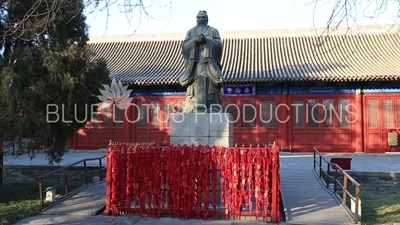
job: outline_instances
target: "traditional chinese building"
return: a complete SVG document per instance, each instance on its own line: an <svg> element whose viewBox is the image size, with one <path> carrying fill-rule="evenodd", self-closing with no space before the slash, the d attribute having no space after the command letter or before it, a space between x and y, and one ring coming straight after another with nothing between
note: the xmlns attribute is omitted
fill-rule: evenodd
<svg viewBox="0 0 400 225"><path fill-rule="evenodd" d="M322 151L337 152L377 152L400 151L400 147L389 133L400 133L400 34L389 31L387 27L375 27L351 33L349 29L339 30L324 36L322 31L315 30L255 31L220 33L225 47L222 62L225 81L222 96L224 110L231 113L234 119L234 143L266 143L276 141L279 146L291 147L293 151L312 151L313 146ZM181 43L185 34L175 35L135 35L131 38L111 37L91 40L90 44L98 56L106 59L112 77L133 89L131 94L133 101L138 107L129 107L126 111L111 107L103 110L101 115L78 132L69 143L71 149L97 149L106 147L110 140L128 142L169 142L169 113L180 110L185 98L185 89L179 85L178 80L184 69L183 59L181 55Z"/></svg>

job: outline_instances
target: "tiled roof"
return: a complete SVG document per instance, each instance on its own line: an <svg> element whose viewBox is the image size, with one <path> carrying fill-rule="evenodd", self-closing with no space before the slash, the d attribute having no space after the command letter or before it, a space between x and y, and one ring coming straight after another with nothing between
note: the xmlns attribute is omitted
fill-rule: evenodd
<svg viewBox="0 0 400 225"><path fill-rule="evenodd" d="M222 61L224 78L226 83L273 82L308 81L378 81L400 80L400 34L396 33L349 34L333 34L324 37L315 35L274 35L258 33L258 35L241 35L238 31L235 35L225 36L221 33L224 49ZM97 54L97 57L105 58L108 64L111 77L126 84L143 85L178 84L178 80L183 71L184 63L181 53L181 43L185 35L178 39L176 35L167 39L161 39L154 38L147 40L140 39L122 40L93 41L89 43Z"/></svg>

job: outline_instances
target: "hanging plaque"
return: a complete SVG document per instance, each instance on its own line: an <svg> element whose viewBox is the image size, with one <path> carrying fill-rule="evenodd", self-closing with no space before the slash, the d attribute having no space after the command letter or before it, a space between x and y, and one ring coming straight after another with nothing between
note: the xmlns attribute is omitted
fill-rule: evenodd
<svg viewBox="0 0 400 225"><path fill-rule="evenodd" d="M255 85L225 85L223 88L223 95L230 96L255 96L256 94Z"/></svg>

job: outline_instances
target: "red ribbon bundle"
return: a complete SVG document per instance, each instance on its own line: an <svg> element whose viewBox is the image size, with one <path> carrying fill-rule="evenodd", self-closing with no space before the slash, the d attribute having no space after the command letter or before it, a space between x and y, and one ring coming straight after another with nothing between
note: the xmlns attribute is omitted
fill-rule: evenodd
<svg viewBox="0 0 400 225"><path fill-rule="evenodd" d="M132 145L119 144L109 147L107 156L107 173L107 196L106 211L114 215L119 215L123 213L134 213L143 216L149 216L160 219L162 213L167 213L172 217L181 217L188 218L195 215L199 218L207 219L212 215L214 220L218 214L225 215L227 220L230 216L238 216L243 215L269 217L275 222L279 222L279 151L277 147L232 147L228 148L201 146L188 146ZM223 206L217 208L219 201Z"/></svg>

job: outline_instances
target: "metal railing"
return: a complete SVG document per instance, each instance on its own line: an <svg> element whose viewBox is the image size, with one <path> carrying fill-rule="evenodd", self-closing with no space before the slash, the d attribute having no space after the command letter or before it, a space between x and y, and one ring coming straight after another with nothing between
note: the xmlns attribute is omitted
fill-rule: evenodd
<svg viewBox="0 0 400 225"><path fill-rule="evenodd" d="M59 184L53 185L50 189L44 190L48 191L56 188L62 185L64 185L65 193L64 197L71 193L69 192L68 185L69 181L70 181L79 177L84 176L85 184L89 184L87 162L89 161L93 161L98 160L98 167L100 168L96 169L99 173L99 181L103 180L103 172L106 168L106 166L102 164L102 159L106 157L106 155L103 155L105 156L94 158L90 158L84 159L60 168L45 174L38 177L35 179L38 181L39 187L40 203L42 210L44 207L44 198L45 194L43 189L43 183L44 179L48 178L62 171L63 173L63 182L57 183ZM71 177L68 177L68 175L67 171L73 167L82 163L83 163L83 172L78 174Z"/></svg>
<svg viewBox="0 0 400 225"><path fill-rule="evenodd" d="M319 178L323 179L322 175L325 174L325 179L326 187L329 188L330 180L333 180L333 185L334 183L333 190L334 194L338 194L338 185L343 192L341 205L347 210L353 219L355 223L358 223L360 215L361 209L359 209L360 195L361 185L337 164L327 161L318 150L314 146L314 171L318 172ZM354 212L348 208L347 201L347 196L349 196L350 200L355 202ZM355 197L350 193L348 189L348 181L350 181L355 188ZM343 176L343 184L339 180L339 171ZM323 168L322 162L326 163L327 167L326 172ZM333 168L333 177L331 174L331 168ZM317 156L319 157L317 160Z"/></svg>

